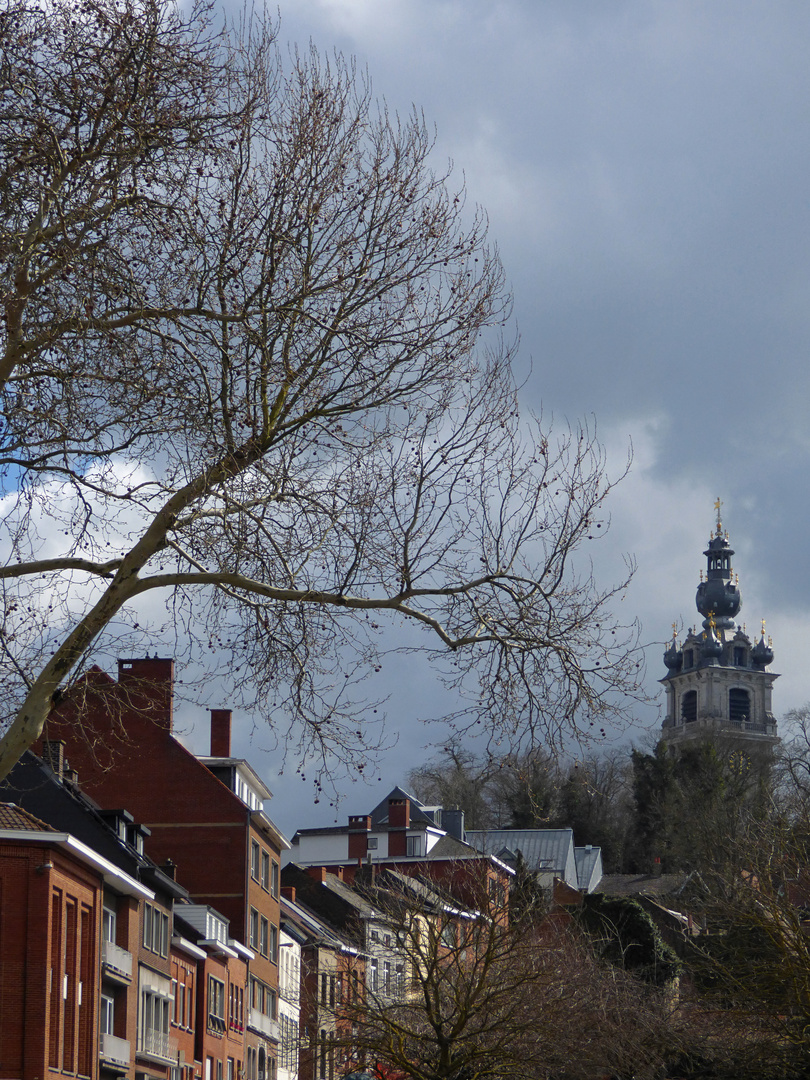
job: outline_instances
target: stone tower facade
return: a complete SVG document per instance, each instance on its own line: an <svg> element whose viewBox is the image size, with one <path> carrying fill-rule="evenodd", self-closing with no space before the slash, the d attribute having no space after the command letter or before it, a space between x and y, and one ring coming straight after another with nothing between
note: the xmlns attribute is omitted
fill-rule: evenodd
<svg viewBox="0 0 810 1080"><path fill-rule="evenodd" d="M681 646L674 635L663 657L668 673L661 681L666 690L666 715L662 727L662 739L670 744L726 736L750 745L771 746L778 742L777 727L772 710L772 685L779 676L767 670L774 658L771 641L765 637L764 620L760 639L755 644L734 620L742 606L740 590L730 562L734 554L720 519L720 504L718 499L716 528L704 553L707 559L705 579L702 572L696 595L697 610L703 617L702 630L690 628Z"/></svg>

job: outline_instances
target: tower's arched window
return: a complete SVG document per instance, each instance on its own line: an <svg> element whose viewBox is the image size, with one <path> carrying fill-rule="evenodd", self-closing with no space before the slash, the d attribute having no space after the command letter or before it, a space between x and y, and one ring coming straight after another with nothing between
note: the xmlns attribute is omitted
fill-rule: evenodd
<svg viewBox="0 0 810 1080"><path fill-rule="evenodd" d="M729 715L732 723L740 723L750 719L750 696L747 690L736 688L729 690Z"/></svg>
<svg viewBox="0 0 810 1080"><path fill-rule="evenodd" d="M697 717L697 690L691 690L684 693L681 699L681 718L684 723L688 723L696 721Z"/></svg>

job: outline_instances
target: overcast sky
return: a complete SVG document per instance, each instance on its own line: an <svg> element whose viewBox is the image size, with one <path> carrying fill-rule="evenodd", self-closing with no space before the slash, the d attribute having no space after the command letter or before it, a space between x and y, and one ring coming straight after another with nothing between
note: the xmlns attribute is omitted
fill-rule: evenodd
<svg viewBox="0 0 810 1080"><path fill-rule="evenodd" d="M639 573L623 604L643 621L651 691L664 670L660 655L672 622L695 623L694 593L718 495L734 549L749 634L764 616L774 640L777 716L810 698L804 671L810 621L810 580L807 572L810 352L810 71L810 3L796 2L584 0L281 0L280 41L355 55L390 108L406 114L414 104L437 129L436 169L451 158L473 201L485 206L515 297L526 407L572 421L595 417L614 473L620 471L629 442L634 446L634 468L612 501L612 530L597 559L604 583L620 573L622 551L635 554ZM440 736L413 723L435 692L426 671L404 665L391 672L390 718L402 734L371 788L349 787L339 817L371 806L425 756L424 745ZM248 742L249 718L238 716L236 751L250 757L278 794L268 809L284 829L331 822L328 806L313 807L310 787L274 773L274 758ZM657 725L661 717L654 707L640 714L641 724ZM200 725L192 738L199 750L206 736Z"/></svg>

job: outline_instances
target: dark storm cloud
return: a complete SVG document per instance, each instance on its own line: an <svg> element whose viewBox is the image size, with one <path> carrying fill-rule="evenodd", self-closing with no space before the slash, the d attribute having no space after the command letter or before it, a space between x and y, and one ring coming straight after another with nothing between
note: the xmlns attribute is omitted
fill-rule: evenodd
<svg viewBox="0 0 810 1080"><path fill-rule="evenodd" d="M779 711L810 696L801 675L810 587L807 569L810 356L810 81L807 74L810 6L803 2L626 3L447 0L298 0L281 5L281 40L354 53L392 109L405 113L414 104L437 129L436 167L452 157L473 201L485 205L515 296L515 315L522 335L520 369L531 374L522 394L525 405L571 419L595 413L618 470L629 437L636 446L635 471L614 503L614 539L596 564L610 572L622 548L634 551L639 563L638 580L625 601L642 615L649 640L665 638L672 618L694 621L693 596L716 495L720 494L743 576L749 632L764 614L776 638ZM651 683L660 673L660 645L650 655ZM412 764L400 750L389 772ZM415 760L423 737L408 740Z"/></svg>

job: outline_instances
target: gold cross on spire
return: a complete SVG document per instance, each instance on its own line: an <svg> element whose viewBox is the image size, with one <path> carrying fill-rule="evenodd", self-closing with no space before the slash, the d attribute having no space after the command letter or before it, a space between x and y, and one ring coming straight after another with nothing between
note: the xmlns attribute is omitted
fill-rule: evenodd
<svg viewBox="0 0 810 1080"><path fill-rule="evenodd" d="M721 509L722 503L719 497L715 500L714 506L717 516L716 528L718 537L722 531L721 514Z"/></svg>

